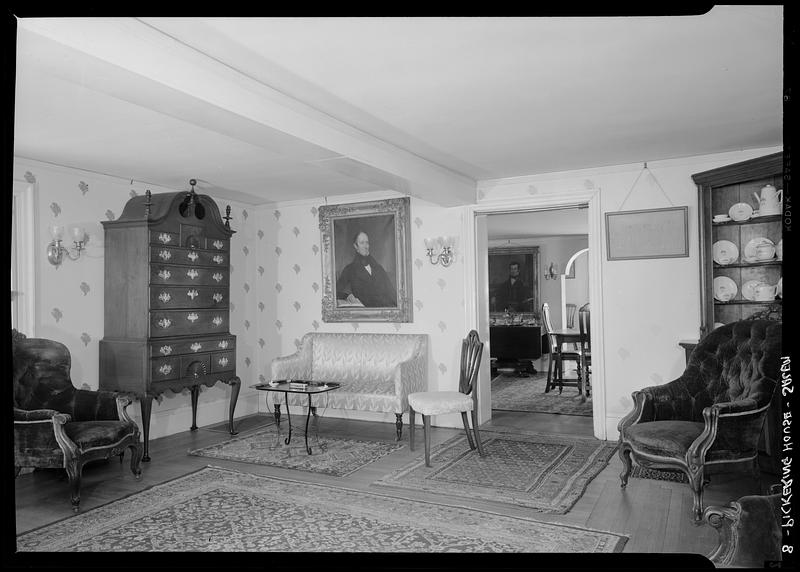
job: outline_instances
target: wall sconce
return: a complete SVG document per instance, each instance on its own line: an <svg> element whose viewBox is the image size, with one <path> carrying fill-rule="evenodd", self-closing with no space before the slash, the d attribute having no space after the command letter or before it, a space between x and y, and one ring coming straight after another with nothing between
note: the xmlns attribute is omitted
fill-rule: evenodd
<svg viewBox="0 0 800 572"><path fill-rule="evenodd" d="M454 257L453 250L453 243L454 241L452 237L447 236L428 239L424 240L427 252L430 262L434 265L441 262L442 266L446 267L450 265Z"/></svg>
<svg viewBox="0 0 800 572"><path fill-rule="evenodd" d="M558 278L559 274L558 273L558 268L556 264L551 262L547 270L544 275L546 280L554 279Z"/></svg>
<svg viewBox="0 0 800 572"><path fill-rule="evenodd" d="M49 228L52 240L47 247L47 257L50 263L58 267L62 263L64 256L72 260L77 260L83 251L86 237L84 228L79 226L74 226L70 228L70 233L72 237L74 245L72 248L75 252L74 257L70 252L70 250L62 245L62 241L64 234L64 226L54 225Z"/></svg>

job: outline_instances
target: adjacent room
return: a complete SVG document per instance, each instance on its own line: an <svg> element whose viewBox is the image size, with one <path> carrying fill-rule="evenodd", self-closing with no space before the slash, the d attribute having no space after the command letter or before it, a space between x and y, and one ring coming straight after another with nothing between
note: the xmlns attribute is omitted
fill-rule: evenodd
<svg viewBox="0 0 800 572"><path fill-rule="evenodd" d="M655 557L678 566L752 566L791 558L776 510L782 500L781 415L792 405L778 388L791 370L791 349L782 343L782 241L791 221L783 120L784 16L783 6L715 6L698 12L625 16L473 17L8 17L17 62L6 85L13 98L13 132L7 132L10 173L14 480L8 484L14 530L7 539L19 564L35 563L46 552L228 553L285 552L356 555L376 553L395 563L437 565L446 553L493 553L486 567L506 564L511 553L549 554L560 566L593 555L620 563Z"/></svg>

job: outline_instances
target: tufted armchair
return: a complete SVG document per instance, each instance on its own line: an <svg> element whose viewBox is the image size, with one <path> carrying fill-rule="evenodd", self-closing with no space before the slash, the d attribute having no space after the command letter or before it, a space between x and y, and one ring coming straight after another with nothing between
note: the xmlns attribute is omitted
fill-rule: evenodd
<svg viewBox="0 0 800 572"><path fill-rule="evenodd" d="M83 465L90 461L123 454L126 447L132 450L131 469L136 479L141 477L142 448L138 427L125 410L131 401L112 392L77 389L73 386L70 376L71 357L67 348L61 343L47 339L29 338L12 330L14 425L14 463L17 476L22 467L54 468L63 467L67 473L73 510L78 512L80 500L80 484Z"/></svg>
<svg viewBox="0 0 800 572"><path fill-rule="evenodd" d="M696 346L682 375L669 383L645 388L632 394L635 409L619 422L619 454L624 466L621 475L621 487L625 487L632 468L632 459L642 466L658 469L678 469L686 474L693 492L693 513L695 522L699 523L702 513L702 497L704 481L709 474L733 470L750 470L757 481L759 477L757 445L772 397L778 384L781 352L781 322L762 320L735 322L718 328L710 333Z"/></svg>

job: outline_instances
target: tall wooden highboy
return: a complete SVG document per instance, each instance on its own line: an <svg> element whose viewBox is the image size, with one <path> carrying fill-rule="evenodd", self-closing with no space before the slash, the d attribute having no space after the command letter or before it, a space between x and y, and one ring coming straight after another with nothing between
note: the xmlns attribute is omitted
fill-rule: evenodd
<svg viewBox="0 0 800 572"><path fill-rule="evenodd" d="M130 198L118 220L103 222L105 237L105 298L104 337L100 342L100 389L131 393L140 399L144 440L144 461L149 461L149 440L150 418L153 398L168 390L177 393L186 388L191 390L192 430L196 430L197 404L200 388L222 382L231 385L228 427L230 434L236 434L233 418L241 382L236 373L236 337L229 332L229 312L230 238L235 231L230 229L230 206L224 221L213 198L195 193L193 181L189 192L147 194Z"/></svg>

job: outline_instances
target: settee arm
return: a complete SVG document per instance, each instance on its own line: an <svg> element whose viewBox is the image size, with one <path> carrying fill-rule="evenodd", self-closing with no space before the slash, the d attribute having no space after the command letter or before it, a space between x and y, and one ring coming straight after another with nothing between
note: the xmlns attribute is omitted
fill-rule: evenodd
<svg viewBox="0 0 800 572"><path fill-rule="evenodd" d="M312 342L308 335L303 337L300 346L296 352L290 355L278 357L273 359L270 365L270 380L289 379L295 379L310 380L312 375L311 350Z"/></svg>
<svg viewBox="0 0 800 572"><path fill-rule="evenodd" d="M635 424L643 422L678 419L682 418L679 411L684 405L682 397L685 393L685 379L683 375L662 385L644 387L640 390L634 391L631 395L634 403L633 410L618 422L618 429L621 438L623 429Z"/></svg>
<svg viewBox="0 0 800 572"><path fill-rule="evenodd" d="M64 425L71 421L71 415L50 409L26 410L14 408L14 443L15 465L19 467L24 466L39 466L28 462L31 459L50 458L56 460L56 452L61 451L66 456L73 454L77 447L66 434L64 430Z"/></svg>
<svg viewBox="0 0 800 572"><path fill-rule="evenodd" d="M53 420L55 416L60 416L64 418L59 421L65 423L71 421L71 416L52 409L48 409L26 410L14 407L14 423L33 422L40 422L45 421L49 422Z"/></svg>
<svg viewBox="0 0 800 572"><path fill-rule="evenodd" d="M400 399L402 411L405 411L408 407L408 395L417 392L422 392L427 390L427 354L419 348L412 357L399 363L396 367L394 376L395 382L395 393Z"/></svg>
<svg viewBox="0 0 800 572"><path fill-rule="evenodd" d="M687 462L691 471L693 467L699 467L710 449L722 451L728 450L740 452L752 451L754 455L757 454L757 446L767 412L770 406L769 402L760 408L752 398L735 402L723 402L704 408L703 412L704 428L702 432L689 447L687 451Z"/></svg>

